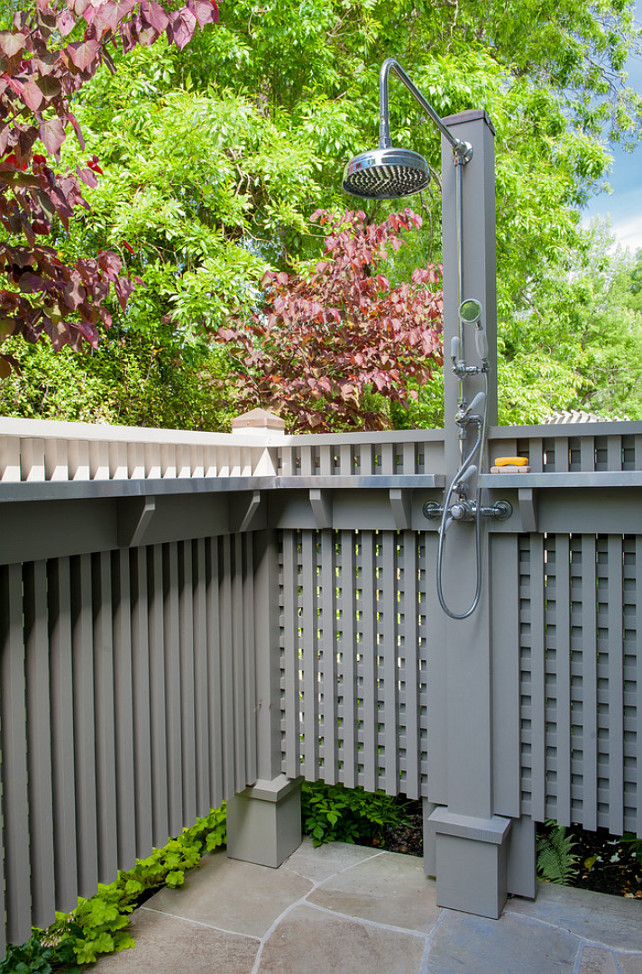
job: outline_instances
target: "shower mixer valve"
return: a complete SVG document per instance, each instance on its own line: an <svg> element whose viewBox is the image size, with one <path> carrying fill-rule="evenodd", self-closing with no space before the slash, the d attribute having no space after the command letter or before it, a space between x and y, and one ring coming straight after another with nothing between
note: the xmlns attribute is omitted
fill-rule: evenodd
<svg viewBox="0 0 642 974"><path fill-rule="evenodd" d="M512 504L506 500L497 501L491 506L482 506L478 508L475 501L468 500L460 496L459 500L448 508L448 515L455 521L474 521L478 511L482 516L502 521L508 519L513 513ZM423 505L422 512L425 517L430 520L440 520L443 515L443 506L435 502L428 502Z"/></svg>

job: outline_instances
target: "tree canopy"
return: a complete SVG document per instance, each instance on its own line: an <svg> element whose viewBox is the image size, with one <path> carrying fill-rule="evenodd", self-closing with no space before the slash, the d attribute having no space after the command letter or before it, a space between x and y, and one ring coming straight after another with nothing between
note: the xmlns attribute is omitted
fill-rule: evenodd
<svg viewBox="0 0 642 974"><path fill-rule="evenodd" d="M140 279L124 310L107 295L102 303L115 324L107 341L140 349L139 378L151 346L158 360L212 364L212 336L242 315L248 322L264 299L265 274L298 274L323 257L324 235L309 217L320 208L343 212L348 201L340 189L340 172L347 158L374 144L377 134L379 65L386 56L396 56L442 116L475 106L487 110L496 127L497 179L498 294L504 420L537 420L547 408L572 407L594 398L609 369L595 364L598 347L603 361L617 358L622 331L604 325L611 313L620 313L606 295L616 278L587 259L593 247L578 225L581 204L606 178L609 158L600 136L605 123L612 139L635 141L642 116L639 97L626 88L623 66L626 53L637 41L632 3L615 0L544 3L526 0L481 5L473 0L425 2L312 0L308 3L241 0L221 6L218 26L195 34L184 46L161 36L154 45L110 50L116 73L100 67L74 96L74 113L85 140L84 148L70 138L60 146L60 168L91 172L92 184L83 190L92 211L76 211L67 229L54 217L48 243L69 265L105 250L117 255L129 280ZM406 234L406 245L381 268L393 288L410 283L413 269L440 260L440 203L436 187L414 203L423 225ZM396 81L391 106L393 140L423 153L438 172L440 139L432 126L422 124L410 95ZM396 407L387 413L400 422L438 422L440 409L428 401L439 387L438 376L421 383L407 375L419 398L400 414ZM217 390L223 415L236 399L234 349L216 353ZM634 415L635 391L609 384L615 410ZM9 380L14 393L26 378L33 353L9 338L11 353L23 363L24 377ZM368 224L381 224L397 207L394 202L363 206ZM630 307L626 334L640 330L636 310ZM189 423L202 423L204 412L199 406ZM595 273L592 298L585 282Z"/></svg>

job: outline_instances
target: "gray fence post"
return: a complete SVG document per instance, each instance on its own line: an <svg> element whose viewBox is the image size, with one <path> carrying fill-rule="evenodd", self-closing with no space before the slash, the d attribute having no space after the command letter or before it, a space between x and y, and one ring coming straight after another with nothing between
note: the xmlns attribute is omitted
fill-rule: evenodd
<svg viewBox="0 0 642 974"><path fill-rule="evenodd" d="M425 804L426 872L437 876L437 904L484 916L499 917L507 895L511 818L495 814L493 791L493 711L491 587L488 533L484 525L482 540L483 587L479 606L470 618L455 621L442 612L435 596L432 609L435 626L430 664L428 799ZM463 171L463 299L475 298L482 303L490 351L491 368L488 393L488 422L496 424L496 325L494 131L484 111L468 111L444 120L458 138L472 144L475 153ZM448 361L451 339L458 332L456 178L450 145L442 138L443 221L444 229L444 347ZM446 601L455 612L462 613L472 603L475 587L475 532L473 523L453 524L446 538L442 578ZM457 409L458 381L447 366L445 370L446 473L449 483L460 466L460 443L454 417ZM471 325L464 337L467 364L479 364ZM468 403L483 387L482 375L466 379L465 393ZM521 854L529 839L527 834L512 858L525 859ZM504 727L503 733L518 734L518 727ZM492 564L493 573L501 572L501 566ZM493 583L496 587L499 576L494 573Z"/></svg>
<svg viewBox="0 0 642 974"><path fill-rule="evenodd" d="M254 557L254 630L256 642L256 689L257 781L227 802L227 854L232 858L277 868L301 843L300 778L292 779L281 773L281 746L279 615L279 577L277 535L273 530L253 531ZM284 422L263 410L254 410L248 415L235 419L233 426L240 439L247 431L256 434L263 429L266 437L266 459L271 452L270 462L276 469L274 444L283 438Z"/></svg>

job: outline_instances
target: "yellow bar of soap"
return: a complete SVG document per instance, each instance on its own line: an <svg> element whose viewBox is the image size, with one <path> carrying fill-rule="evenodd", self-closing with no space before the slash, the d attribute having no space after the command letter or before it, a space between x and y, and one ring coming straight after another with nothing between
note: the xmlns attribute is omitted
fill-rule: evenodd
<svg viewBox="0 0 642 974"><path fill-rule="evenodd" d="M528 463L528 459L521 457L500 457L494 459L494 465L499 467L504 466L526 466Z"/></svg>

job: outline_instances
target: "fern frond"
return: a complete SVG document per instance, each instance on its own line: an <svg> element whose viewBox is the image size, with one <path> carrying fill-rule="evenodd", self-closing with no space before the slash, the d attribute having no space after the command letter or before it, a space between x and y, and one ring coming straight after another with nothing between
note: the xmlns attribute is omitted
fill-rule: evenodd
<svg viewBox="0 0 642 974"><path fill-rule="evenodd" d="M567 835L565 827L555 826L548 835L540 835L537 840L537 872L539 877L548 882L561 885L568 885L577 873L578 856L571 851L576 844L572 835Z"/></svg>

